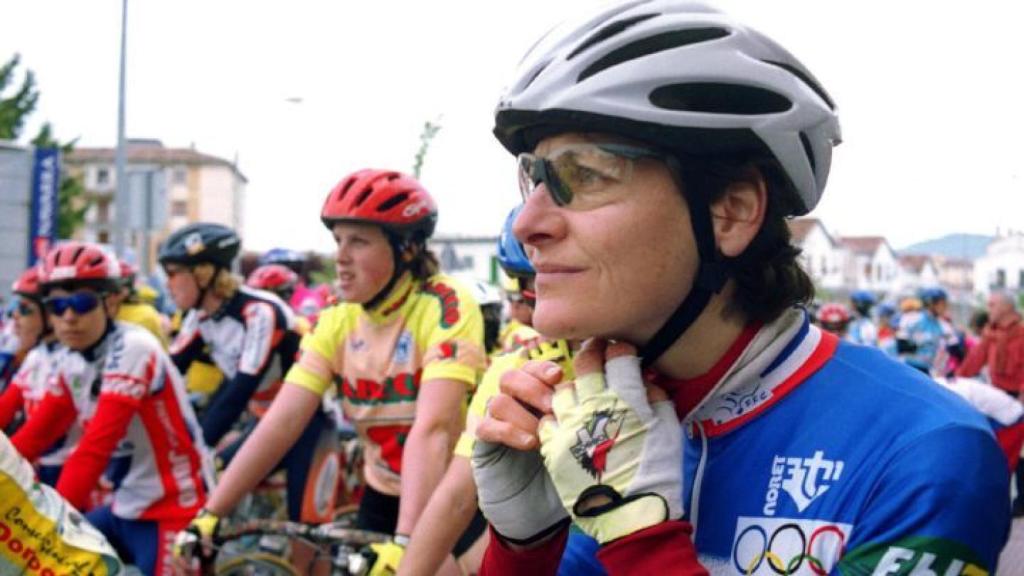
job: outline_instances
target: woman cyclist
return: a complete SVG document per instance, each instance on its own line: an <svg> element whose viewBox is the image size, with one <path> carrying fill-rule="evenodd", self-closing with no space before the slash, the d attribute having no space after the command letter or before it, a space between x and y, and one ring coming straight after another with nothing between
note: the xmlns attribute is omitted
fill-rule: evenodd
<svg viewBox="0 0 1024 576"><path fill-rule="evenodd" d="M366 489L361 499L357 527L395 534L392 545L378 552L378 563L387 564L406 541L430 495L443 475L461 426L460 408L485 364L481 312L463 287L437 272L437 261L425 245L434 229L437 213L433 199L414 178L390 170L362 170L347 176L330 191L321 211L321 220L332 233L337 246L335 262L344 303L325 310L270 409L222 477L205 510L189 527L192 533L209 539L219 522L254 485L253 479L262 476L297 439L297 425L308 421L319 408L321 396L337 383L345 417L354 424L364 448Z"/></svg>
<svg viewBox="0 0 1024 576"><path fill-rule="evenodd" d="M26 459L35 459L77 424L83 427L81 439L67 457L55 488L74 508L85 510L88 499L114 454L126 461L127 471L114 492L112 504L91 510L85 517L105 535L124 561L134 564L146 574L172 574L172 564L168 544L205 502L203 452L198 428L179 373L156 338L141 328L114 321L120 283L117 260L96 245L69 241L50 251L42 264L41 283L49 319L64 348L54 360L55 371L42 402L27 422L10 440Z"/></svg>
<svg viewBox="0 0 1024 576"><path fill-rule="evenodd" d="M218 224L196 222L176 231L161 246L158 258L168 278L168 288L176 304L187 312L171 350L175 364L184 374L193 362L208 355L225 376L200 418L205 443L215 449L219 468L229 463L268 408L297 355L299 339L291 309L273 294L240 286L230 267L239 250L240 240L234 230ZM333 516L333 497L317 498L317 494L333 494L337 468L329 464L336 456L334 429L326 412L317 411L296 430L301 438L278 460L286 471L287 515L292 521L325 522ZM299 565L308 558L307 550L297 547L293 560ZM237 436L227 437L232 429L240 432Z"/></svg>
<svg viewBox="0 0 1024 576"><path fill-rule="evenodd" d="M39 267L33 266L22 273L11 288L17 299L13 316L15 331L21 344L28 352L8 386L0 397L0 430L7 430L19 416L22 423L30 417L43 399L59 345L45 311L39 281ZM62 465L81 432L81 428L76 426L65 438L52 447L35 462L39 479L50 486L55 485Z"/></svg>
<svg viewBox="0 0 1024 576"><path fill-rule="evenodd" d="M537 271L534 326L547 337L591 338L575 358L576 379L568 383L554 364L532 363L505 375L478 430L472 461L482 509L494 529L482 574L554 574L571 520L600 544L596 559L612 574L991 573L1010 528L1005 461L983 417L948 392L872 348L851 345L810 325L799 303L810 301L814 287L797 262L785 218L810 212L822 196L839 130L834 104L809 71L777 43L706 6L678 0L603 5L552 31L533 47L497 107L495 135L518 158L524 206L513 227ZM594 566L577 566L569 573L592 574Z"/></svg>

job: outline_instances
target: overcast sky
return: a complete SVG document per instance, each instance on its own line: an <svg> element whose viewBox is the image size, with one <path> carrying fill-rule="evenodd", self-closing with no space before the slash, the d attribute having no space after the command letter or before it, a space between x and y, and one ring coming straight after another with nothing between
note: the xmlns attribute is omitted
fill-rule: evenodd
<svg viewBox="0 0 1024 576"><path fill-rule="evenodd" d="M369 165L410 171L423 122L439 118L443 127L429 151L421 179L440 203L440 234L494 235L517 198L513 161L490 135L493 106L524 50L554 23L593 0L357 1L129 0L127 136L145 137L233 159L248 178L245 243L254 250L280 245L301 249L329 250L331 241L317 218L323 198L334 183L350 171ZM825 198L813 214L840 235L884 234L895 247L953 232L995 233L996 229L1024 228L1024 65L1024 4L1004 1L936 2L729 0L715 4L780 41L812 70L839 105L844 142L837 150ZM31 130L44 118L51 121L61 139L79 137L82 146L113 146L116 140L120 0L0 0L5 24L0 39L0 61L19 51L24 66L36 72L41 97Z"/></svg>

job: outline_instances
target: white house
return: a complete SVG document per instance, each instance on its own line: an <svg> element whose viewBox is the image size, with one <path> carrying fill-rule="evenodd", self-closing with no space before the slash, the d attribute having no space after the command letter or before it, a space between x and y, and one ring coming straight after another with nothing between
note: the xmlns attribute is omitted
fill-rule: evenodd
<svg viewBox="0 0 1024 576"><path fill-rule="evenodd" d="M939 269L935 261L931 256L923 254L905 254L898 257L899 268L896 282L894 284L894 291L899 294L913 293L921 288L938 286L941 282Z"/></svg>
<svg viewBox="0 0 1024 576"><path fill-rule="evenodd" d="M900 266L895 253L885 238L880 236L839 237L838 243L848 251L844 274L844 286L852 290L857 289L869 290L878 293L892 294L898 290L898 283Z"/></svg>
<svg viewBox="0 0 1024 576"><path fill-rule="evenodd" d="M500 269L497 263L497 237L476 237L434 236L429 242L429 246L439 258L442 270L447 273L460 273L496 284L500 282Z"/></svg>
<svg viewBox="0 0 1024 576"><path fill-rule="evenodd" d="M974 262L974 292L986 298L991 289L1001 289L1020 290L1024 289L1024 234L1016 233L1010 235L997 238L990 243L986 249L986 253Z"/></svg>
<svg viewBox="0 0 1024 576"><path fill-rule="evenodd" d="M801 254L799 258L801 264L814 281L816 286L829 290L836 290L844 287L844 270L846 255L845 249L839 245L827 231L821 221L816 218L802 218L788 221L792 244L801 249Z"/></svg>

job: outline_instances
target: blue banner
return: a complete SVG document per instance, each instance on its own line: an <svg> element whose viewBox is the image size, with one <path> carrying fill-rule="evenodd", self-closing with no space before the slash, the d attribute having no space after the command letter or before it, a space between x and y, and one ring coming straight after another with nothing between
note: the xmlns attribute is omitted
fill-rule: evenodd
<svg viewBox="0 0 1024 576"><path fill-rule="evenodd" d="M58 218L58 194L60 186L60 150L56 148L36 148L34 160L30 222L30 229L28 259L27 266L31 266L40 258L44 256L56 239Z"/></svg>

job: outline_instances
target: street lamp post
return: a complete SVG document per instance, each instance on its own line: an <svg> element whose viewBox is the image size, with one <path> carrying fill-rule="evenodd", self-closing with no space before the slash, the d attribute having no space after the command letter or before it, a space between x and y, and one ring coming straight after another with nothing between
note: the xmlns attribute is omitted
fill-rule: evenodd
<svg viewBox="0 0 1024 576"><path fill-rule="evenodd" d="M114 245L117 253L123 257L125 246L125 238L128 218L128 207L129 203L127 182L125 176L125 163L126 159L125 140L125 112L126 56L127 0L122 0L121 44L120 49L120 71L119 76L117 145L115 157L115 173L116 185L114 235Z"/></svg>

